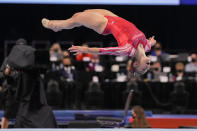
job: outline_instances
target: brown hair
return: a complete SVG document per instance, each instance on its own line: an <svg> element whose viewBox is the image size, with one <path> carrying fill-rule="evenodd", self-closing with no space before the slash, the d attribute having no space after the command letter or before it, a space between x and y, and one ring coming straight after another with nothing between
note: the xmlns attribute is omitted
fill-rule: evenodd
<svg viewBox="0 0 197 131"><path fill-rule="evenodd" d="M146 116L144 112L144 109L140 106L134 106L132 109L136 115L136 117L135 117L133 122L131 124L132 128L150 128L150 125L146 118Z"/></svg>
<svg viewBox="0 0 197 131"><path fill-rule="evenodd" d="M175 66L175 68L176 70L181 69L185 70L184 69L184 64L181 62L177 62Z"/></svg>

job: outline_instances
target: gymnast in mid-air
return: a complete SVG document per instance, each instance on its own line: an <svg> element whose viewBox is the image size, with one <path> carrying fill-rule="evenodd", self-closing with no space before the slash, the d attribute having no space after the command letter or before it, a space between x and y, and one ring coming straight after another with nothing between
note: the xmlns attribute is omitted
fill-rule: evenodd
<svg viewBox="0 0 197 131"><path fill-rule="evenodd" d="M133 68L133 72L134 72L141 75L145 73L150 67L150 58L146 56L145 52L146 52L150 51L151 47L155 45L156 41L153 36L148 39L146 39L146 37L143 32L142 32L132 23L116 15L110 11L103 9L88 9L90 10L85 10L82 12L75 13L71 18L64 20L49 20L45 18L42 19L42 25L46 28L50 29L56 32L65 29L71 29L75 27L85 26L86 27L91 29L100 34L105 35L112 34L115 38L117 41L118 45L117 47L97 48L93 48L81 46L73 46L69 48L69 52L74 52L75 54L82 53L102 54L107 55L127 56L131 57L133 61L132 64Z"/></svg>

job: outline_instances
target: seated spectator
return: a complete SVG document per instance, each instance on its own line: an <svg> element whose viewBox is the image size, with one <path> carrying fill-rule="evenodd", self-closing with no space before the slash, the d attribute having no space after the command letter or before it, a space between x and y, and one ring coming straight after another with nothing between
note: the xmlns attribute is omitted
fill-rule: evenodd
<svg viewBox="0 0 197 131"><path fill-rule="evenodd" d="M61 67L62 52L62 50L60 44L56 42L57 43L54 43L51 47L49 51L50 55L50 60L52 64L52 70L55 71L60 69Z"/></svg>
<svg viewBox="0 0 197 131"><path fill-rule="evenodd" d="M191 62L187 64L186 63L185 71L188 72L197 72L197 55L194 53L192 53L190 57L191 57Z"/></svg>
<svg viewBox="0 0 197 131"><path fill-rule="evenodd" d="M99 55L97 54L93 54L92 53L91 58L89 65L89 71L102 72L104 68L101 64L99 57Z"/></svg>
<svg viewBox="0 0 197 131"><path fill-rule="evenodd" d="M161 80L162 78L162 76L166 76L167 78L167 74L163 72L162 71L161 63L158 61L156 62L154 62L152 66L152 72L153 78L152 76L152 81L157 82L163 81Z"/></svg>
<svg viewBox="0 0 197 131"><path fill-rule="evenodd" d="M186 76L185 78L184 69L184 64L182 62L178 62L177 64L176 62L175 69L175 80L178 81L185 80Z"/></svg>
<svg viewBox="0 0 197 131"><path fill-rule="evenodd" d="M104 77L103 79L103 74L104 66L101 64L99 55L97 54L92 54L91 57L91 59L86 70L88 72L90 72L90 77L97 76L99 77L99 81L103 81Z"/></svg>
<svg viewBox="0 0 197 131"><path fill-rule="evenodd" d="M154 47L154 49L151 53L151 56L160 56L165 54L166 53L162 50L162 46L161 43L157 42Z"/></svg>
<svg viewBox="0 0 197 131"><path fill-rule="evenodd" d="M153 62L156 61L161 61L161 62L165 61L169 61L170 59L169 58L169 54L168 54L164 51L163 51L161 43L157 42L154 47L153 51L151 53L151 57L152 55L151 59Z"/></svg>
<svg viewBox="0 0 197 131"><path fill-rule="evenodd" d="M65 56L62 60L63 67L64 68L60 69L60 73L61 77L60 77L62 85L64 92L63 90L64 94L64 107L67 108L72 108L70 109L76 108L80 106L80 98L79 98L81 94L81 89L77 86L75 80L76 82L76 71L74 66L72 65L71 58L67 56Z"/></svg>
<svg viewBox="0 0 197 131"><path fill-rule="evenodd" d="M90 61L91 57L91 54L87 53L80 53L76 55L76 60L79 61ZM82 46L87 47L89 46L85 43L83 44L82 45Z"/></svg>
<svg viewBox="0 0 197 131"><path fill-rule="evenodd" d="M170 99L172 106L173 113L180 113L180 114L184 113L187 108L189 100L189 94L185 89L185 84L182 82L178 82L174 84L174 89L170 94Z"/></svg>
<svg viewBox="0 0 197 131"><path fill-rule="evenodd" d="M162 69L161 64L159 61L156 61L152 63L154 64L151 65L151 70L148 71L144 77L144 80L147 81L160 82L161 81L161 77L159 77L165 74L165 75L167 74L163 73L161 67Z"/></svg>
<svg viewBox="0 0 197 131"><path fill-rule="evenodd" d="M150 128L150 125L146 118L146 116L144 112L144 109L140 106L134 106L132 109L132 115L133 119L130 121L129 125L125 126L127 128Z"/></svg>
<svg viewBox="0 0 197 131"><path fill-rule="evenodd" d="M75 75L75 67L72 65L71 58L67 56L63 58L62 61L63 67L64 68L60 69L60 72L63 80L64 79L66 81L74 81L76 73Z"/></svg>
<svg viewBox="0 0 197 131"><path fill-rule="evenodd" d="M49 54L53 54L55 52L61 53L62 51L60 44L57 42L55 42L55 44L54 42L50 48L49 52L51 53Z"/></svg>

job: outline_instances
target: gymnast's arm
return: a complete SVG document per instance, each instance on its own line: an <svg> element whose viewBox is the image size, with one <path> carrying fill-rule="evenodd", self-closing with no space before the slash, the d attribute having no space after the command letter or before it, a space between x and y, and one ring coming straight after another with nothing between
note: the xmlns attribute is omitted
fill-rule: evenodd
<svg viewBox="0 0 197 131"><path fill-rule="evenodd" d="M70 52L74 52L76 54L81 53L85 53L98 54L99 52L99 48L92 48L81 46L73 46L68 49Z"/></svg>
<svg viewBox="0 0 197 131"><path fill-rule="evenodd" d="M76 46L72 46L72 47L68 49L71 52L75 52L75 54L82 53L98 54L101 55L110 55L123 56L127 56L129 55L130 47L126 46L122 47L115 47L99 48L94 47L92 48L88 47Z"/></svg>

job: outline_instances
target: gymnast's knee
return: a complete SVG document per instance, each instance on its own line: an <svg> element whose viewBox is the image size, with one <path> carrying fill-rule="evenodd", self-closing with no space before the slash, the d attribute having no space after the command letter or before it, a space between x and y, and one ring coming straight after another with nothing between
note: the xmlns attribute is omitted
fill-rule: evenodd
<svg viewBox="0 0 197 131"><path fill-rule="evenodd" d="M79 12L75 13L72 17L72 18L76 17L82 13L83 12Z"/></svg>
<svg viewBox="0 0 197 131"><path fill-rule="evenodd" d="M91 9L85 9L87 10L83 10L83 12L88 12L93 10Z"/></svg>

